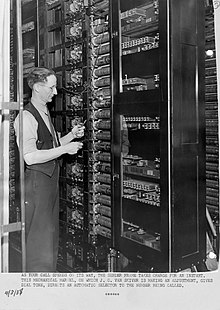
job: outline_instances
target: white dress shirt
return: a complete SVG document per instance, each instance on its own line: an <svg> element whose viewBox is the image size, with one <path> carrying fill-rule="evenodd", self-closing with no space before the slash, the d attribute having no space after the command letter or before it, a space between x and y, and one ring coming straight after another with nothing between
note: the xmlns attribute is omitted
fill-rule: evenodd
<svg viewBox="0 0 220 310"><path fill-rule="evenodd" d="M23 113L23 155L33 152L37 150L36 144L38 137L37 133L38 127L38 123L34 116L28 111L24 110ZM48 118L47 111L46 107L44 107L46 108L41 110L37 108L38 111L46 125L49 131L51 132L49 120ZM16 137L17 144L19 147L19 115L15 118L14 126Z"/></svg>

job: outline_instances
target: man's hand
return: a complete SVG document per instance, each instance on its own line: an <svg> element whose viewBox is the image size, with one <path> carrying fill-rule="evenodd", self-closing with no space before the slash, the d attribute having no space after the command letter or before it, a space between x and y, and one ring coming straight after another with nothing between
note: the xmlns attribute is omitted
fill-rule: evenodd
<svg viewBox="0 0 220 310"><path fill-rule="evenodd" d="M59 147L43 150L37 150L30 153L28 153L24 155L24 159L27 165L30 165L44 163L57 158L63 155L64 154L68 154L73 155L77 153L83 146L83 142L69 142L64 145L58 146Z"/></svg>
<svg viewBox="0 0 220 310"><path fill-rule="evenodd" d="M71 142L69 143L64 146L63 147L65 151L65 153L67 153L71 155L73 155L77 153L83 146L83 143L81 142Z"/></svg>
<svg viewBox="0 0 220 310"><path fill-rule="evenodd" d="M84 136L84 134L85 126L83 124L79 124L75 126L74 126L71 131L71 132L73 136L73 138L80 138Z"/></svg>

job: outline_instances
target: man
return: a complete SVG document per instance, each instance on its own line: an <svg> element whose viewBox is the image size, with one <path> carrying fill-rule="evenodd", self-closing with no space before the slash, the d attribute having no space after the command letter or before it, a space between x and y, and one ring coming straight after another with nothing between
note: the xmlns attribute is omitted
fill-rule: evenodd
<svg viewBox="0 0 220 310"><path fill-rule="evenodd" d="M82 142L71 142L75 138L81 138L84 134L84 126L77 125L65 136L59 138L52 124L47 106L47 102L51 102L54 95L57 95L57 80L54 72L46 68L34 68L29 74L27 79L29 87L32 89L32 96L30 102L25 106L23 114L23 148L24 160L26 165L25 174L25 196L26 250L27 272L56 272L56 267L58 250L59 234L59 190L58 186L59 174L59 167L58 158L64 154L76 154L82 147ZM19 118L17 117L15 121L14 126L18 145L19 139Z"/></svg>

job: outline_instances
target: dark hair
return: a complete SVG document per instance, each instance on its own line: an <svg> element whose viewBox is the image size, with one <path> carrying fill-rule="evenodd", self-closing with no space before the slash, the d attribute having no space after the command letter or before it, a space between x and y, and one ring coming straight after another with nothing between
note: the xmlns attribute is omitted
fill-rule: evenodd
<svg viewBox="0 0 220 310"><path fill-rule="evenodd" d="M33 85L36 83L41 82L46 82L48 76L53 75L55 76L55 72L52 70L47 68L41 67L34 67L29 73L27 77L27 82L30 88L33 89Z"/></svg>

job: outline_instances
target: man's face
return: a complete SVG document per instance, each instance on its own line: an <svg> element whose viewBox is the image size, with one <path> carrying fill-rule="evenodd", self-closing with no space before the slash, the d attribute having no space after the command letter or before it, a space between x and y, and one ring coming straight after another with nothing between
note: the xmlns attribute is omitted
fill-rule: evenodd
<svg viewBox="0 0 220 310"><path fill-rule="evenodd" d="M57 95L57 88L56 90L57 84L57 78L53 75L51 75L47 77L47 81L43 83L39 83L40 86L39 91L39 98L46 104L47 102L51 102L54 95Z"/></svg>

